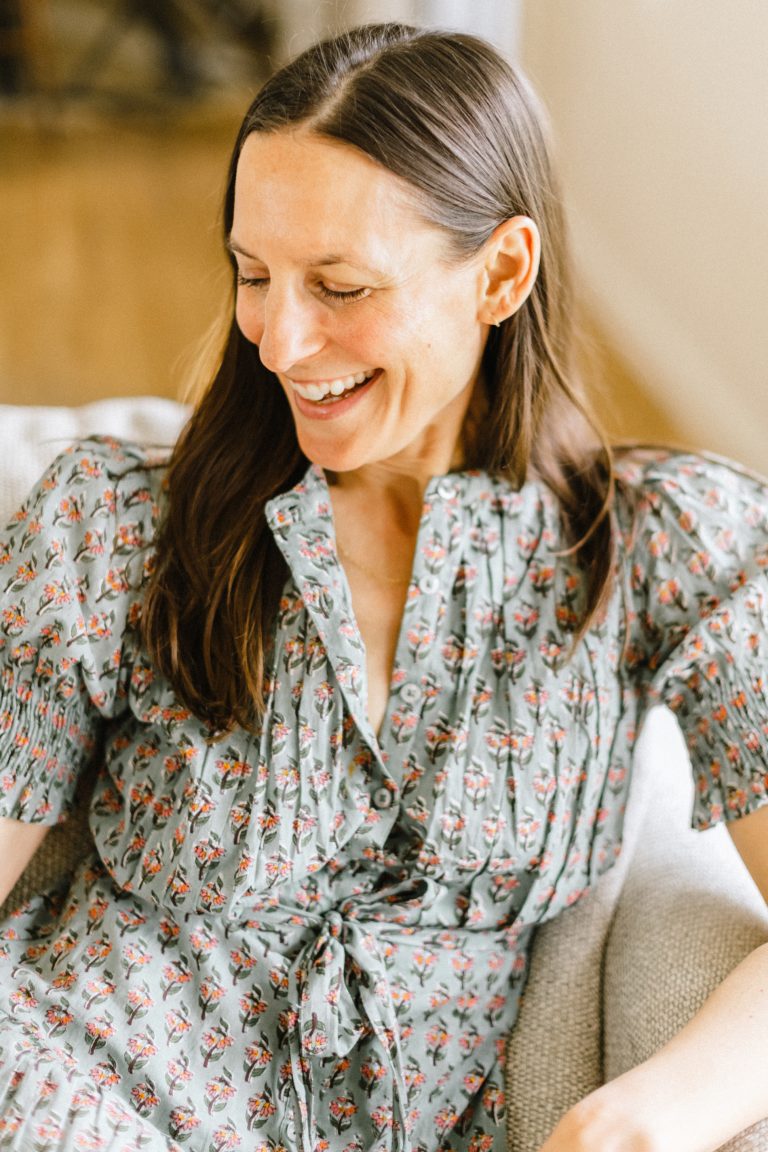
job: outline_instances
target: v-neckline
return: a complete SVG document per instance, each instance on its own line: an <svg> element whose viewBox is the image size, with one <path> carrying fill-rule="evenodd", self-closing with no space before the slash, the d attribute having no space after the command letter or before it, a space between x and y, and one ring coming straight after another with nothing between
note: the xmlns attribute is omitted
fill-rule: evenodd
<svg viewBox="0 0 768 1152"><path fill-rule="evenodd" d="M368 674L365 644L355 613L350 585L338 551L330 490L323 470L313 464L296 487L268 502L266 515L306 606L314 620L356 725L383 766L391 760L388 737L404 683L415 684L420 677L418 669L418 645L412 654L408 638L411 612L424 597L435 598L443 586L434 571L427 570L427 542L442 538L444 554L448 553L450 514L463 493L464 482L471 474L460 472L433 477L427 485L415 544L410 580L399 624L385 707L380 726L376 731L368 713ZM332 595L339 595L338 609L341 616L336 628L330 628L317 603L317 573L325 570ZM298 531L304 543L298 549L290 543ZM435 562L434 548L430 568L441 569ZM398 751L402 753L403 745L398 741Z"/></svg>

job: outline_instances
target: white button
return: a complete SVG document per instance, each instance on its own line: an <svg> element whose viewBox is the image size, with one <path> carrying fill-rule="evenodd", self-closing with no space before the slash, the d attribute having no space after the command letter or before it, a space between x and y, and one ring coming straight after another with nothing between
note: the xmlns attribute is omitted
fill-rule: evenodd
<svg viewBox="0 0 768 1152"><path fill-rule="evenodd" d="M420 590L427 595L433 594L439 590L440 584L438 577L432 574L428 574L421 578L419 585Z"/></svg>
<svg viewBox="0 0 768 1152"><path fill-rule="evenodd" d="M437 492L444 500L449 500L456 495L456 489L455 484L446 478L442 478L437 485Z"/></svg>
<svg viewBox="0 0 768 1152"><path fill-rule="evenodd" d="M372 795L372 802L375 808L380 810L389 808L393 804L394 796L392 792L389 788L383 786L376 789Z"/></svg>
<svg viewBox="0 0 768 1152"><path fill-rule="evenodd" d="M419 702L421 698L421 688L416 684L412 682L408 682L403 684L400 690L400 697L408 704L415 704Z"/></svg>

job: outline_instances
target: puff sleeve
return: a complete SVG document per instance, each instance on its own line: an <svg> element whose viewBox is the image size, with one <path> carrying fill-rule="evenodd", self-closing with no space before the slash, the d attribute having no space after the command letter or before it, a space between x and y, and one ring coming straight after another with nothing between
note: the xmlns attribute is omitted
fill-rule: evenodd
<svg viewBox="0 0 768 1152"><path fill-rule="evenodd" d="M0 815L33 822L57 823L71 806L79 774L91 757L105 719L121 716L127 705L127 686L136 645L142 586L149 569L149 548L158 511L151 471L141 450L109 440L94 439L77 445L54 461L0 537Z"/></svg>
<svg viewBox="0 0 768 1152"><path fill-rule="evenodd" d="M768 490L763 480L723 460L703 457L657 454L635 460L628 471L636 502L629 535L627 664L639 681L645 704L664 703L675 713L686 739L696 784L692 825L699 828L746 814L768 800Z"/></svg>

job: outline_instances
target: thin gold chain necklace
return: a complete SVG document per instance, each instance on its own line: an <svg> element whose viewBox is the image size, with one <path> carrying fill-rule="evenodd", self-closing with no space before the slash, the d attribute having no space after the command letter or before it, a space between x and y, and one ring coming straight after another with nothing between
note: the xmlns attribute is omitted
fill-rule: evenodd
<svg viewBox="0 0 768 1152"><path fill-rule="evenodd" d="M410 583L410 572L407 576L397 577L392 577L376 571L358 561L337 541L339 555L360 571L375 581L393 586L402 586Z"/></svg>

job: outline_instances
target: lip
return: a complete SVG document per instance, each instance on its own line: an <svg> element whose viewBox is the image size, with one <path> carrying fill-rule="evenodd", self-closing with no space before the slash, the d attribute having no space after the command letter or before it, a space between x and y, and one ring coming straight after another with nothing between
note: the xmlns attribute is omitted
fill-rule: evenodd
<svg viewBox="0 0 768 1152"><path fill-rule="evenodd" d="M371 387L377 383L383 373L383 369L379 368L366 383L362 385L350 396L330 403L319 403L307 400L298 394L295 389L291 389L292 399L296 409L302 416L312 420L326 421L336 419L347 413L364 399Z"/></svg>

